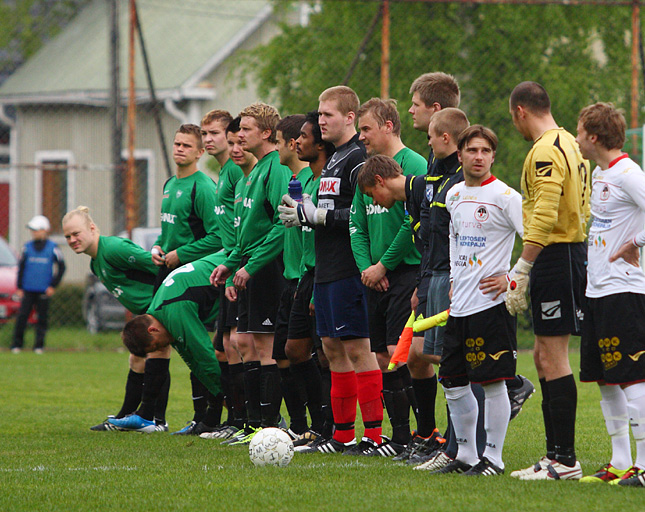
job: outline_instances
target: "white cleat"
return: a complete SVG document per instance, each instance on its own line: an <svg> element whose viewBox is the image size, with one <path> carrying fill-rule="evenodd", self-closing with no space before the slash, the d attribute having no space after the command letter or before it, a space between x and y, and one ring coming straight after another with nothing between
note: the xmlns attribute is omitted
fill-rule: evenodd
<svg viewBox="0 0 645 512"><path fill-rule="evenodd" d="M552 462L547 456L543 456L537 463L527 468L511 472L510 477L521 479L525 476L532 475L545 468Z"/></svg>
<svg viewBox="0 0 645 512"><path fill-rule="evenodd" d="M578 460L572 468L556 461L552 461L546 467L535 473L520 477L521 480L580 480L583 475L580 463Z"/></svg>

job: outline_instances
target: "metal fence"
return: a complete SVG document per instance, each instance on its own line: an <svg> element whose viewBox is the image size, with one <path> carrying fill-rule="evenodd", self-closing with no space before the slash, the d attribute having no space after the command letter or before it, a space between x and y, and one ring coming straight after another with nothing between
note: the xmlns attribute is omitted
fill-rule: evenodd
<svg viewBox="0 0 645 512"><path fill-rule="evenodd" d="M471 2L457 1L383 1L327 0L307 2L224 0L138 0L139 26L146 45L150 73L158 102L153 102L138 39L134 40L136 91L134 215L136 226L157 226L161 187L167 176L162 139L170 146L175 128L183 121L199 122L201 115L212 108L226 108L236 114L250 101L261 100L275 104L283 115L315 110L320 91L343 82L355 89L362 100L385 94L397 100L402 121L402 139L410 147L426 155L426 135L411 128L409 86L423 72L441 70L457 77L462 91L461 107L472 122L492 127L501 139L493 172L517 188L522 162L530 146L514 129L508 111L508 95L520 80L538 80L550 92L555 120L574 133L579 109L594 101L610 101L623 108L631 128L627 149L634 158L643 161L642 60L640 1L578 1L496 0ZM6 80L0 87L0 232L17 252L30 235L24 224L35 214L46 214L53 223L53 239L64 246L58 225L64 212L82 203L90 207L104 234L115 234L125 228L124 165L128 155L126 112L128 101L129 0L66 1L70 19L55 18L56 30L48 30L22 64L16 68L19 36L0 41L0 77ZM88 259L64 249L69 268L63 286L71 291L52 304L52 325L82 325L80 302L88 270ZM120 72L117 108L111 109L113 75ZM111 65L110 50L117 34L120 69ZM41 6L37 13L41 24L47 22L46 2L30 1ZM0 346L8 345L7 327L0 329ZM163 127L160 138L157 118Z"/></svg>

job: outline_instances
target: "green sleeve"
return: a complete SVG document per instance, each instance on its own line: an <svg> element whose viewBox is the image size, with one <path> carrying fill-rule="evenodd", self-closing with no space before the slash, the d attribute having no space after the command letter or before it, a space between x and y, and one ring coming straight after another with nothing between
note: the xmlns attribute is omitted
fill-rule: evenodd
<svg viewBox="0 0 645 512"><path fill-rule="evenodd" d="M379 261L389 270L394 270L410 253L412 251L416 252L412 234L407 216L406 215L400 228L392 242ZM395 207L398 206L402 207L402 204L396 204Z"/></svg>
<svg viewBox="0 0 645 512"><path fill-rule="evenodd" d="M200 183L203 186L198 186L195 201L195 210L199 218L202 219L203 225L206 235L200 239L185 245L177 249L177 254L181 263L183 264L194 261L200 258L216 252L221 249L221 242L217 230L217 217L215 211L216 188L214 182L211 186ZM208 181L213 181L207 177Z"/></svg>
<svg viewBox="0 0 645 512"><path fill-rule="evenodd" d="M288 191L289 174L286 172L280 172L277 168L266 184L266 197L274 211L273 220L273 224L266 237L260 246L256 248L251 257L244 267L249 274L252 275L278 256L282 252L284 244L284 233L285 227L279 218L278 206L282 203L282 196Z"/></svg>
<svg viewBox="0 0 645 512"><path fill-rule="evenodd" d="M350 212L349 227L352 251L359 271L362 272L372 265L370 244L366 210L364 196L357 187Z"/></svg>

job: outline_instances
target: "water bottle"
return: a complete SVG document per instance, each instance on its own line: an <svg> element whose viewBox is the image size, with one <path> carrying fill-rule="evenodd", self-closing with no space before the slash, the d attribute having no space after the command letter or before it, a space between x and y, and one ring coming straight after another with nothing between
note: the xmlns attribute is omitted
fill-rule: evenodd
<svg viewBox="0 0 645 512"><path fill-rule="evenodd" d="M293 199L298 202L302 202L302 186L301 182L297 179L295 174L294 174L288 185L288 190L289 196Z"/></svg>

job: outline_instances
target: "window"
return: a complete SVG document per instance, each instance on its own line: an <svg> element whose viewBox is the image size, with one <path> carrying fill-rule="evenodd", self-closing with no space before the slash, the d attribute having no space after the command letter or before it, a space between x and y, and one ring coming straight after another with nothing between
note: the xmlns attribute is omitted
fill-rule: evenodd
<svg viewBox="0 0 645 512"><path fill-rule="evenodd" d="M73 157L71 152L65 151L36 152L36 203L34 211L47 217L51 225L51 233L56 234L62 234L61 224L63 216L70 208L72 202L74 177L70 168L73 164Z"/></svg>
<svg viewBox="0 0 645 512"><path fill-rule="evenodd" d="M135 227L148 226L154 224L154 211L155 207L154 200L154 158L151 150L135 150L135 158L134 203ZM114 233L118 232L126 229L126 207L127 203L126 190L127 156L127 151L123 151L121 166L115 173L115 190L119 191L114 197Z"/></svg>

